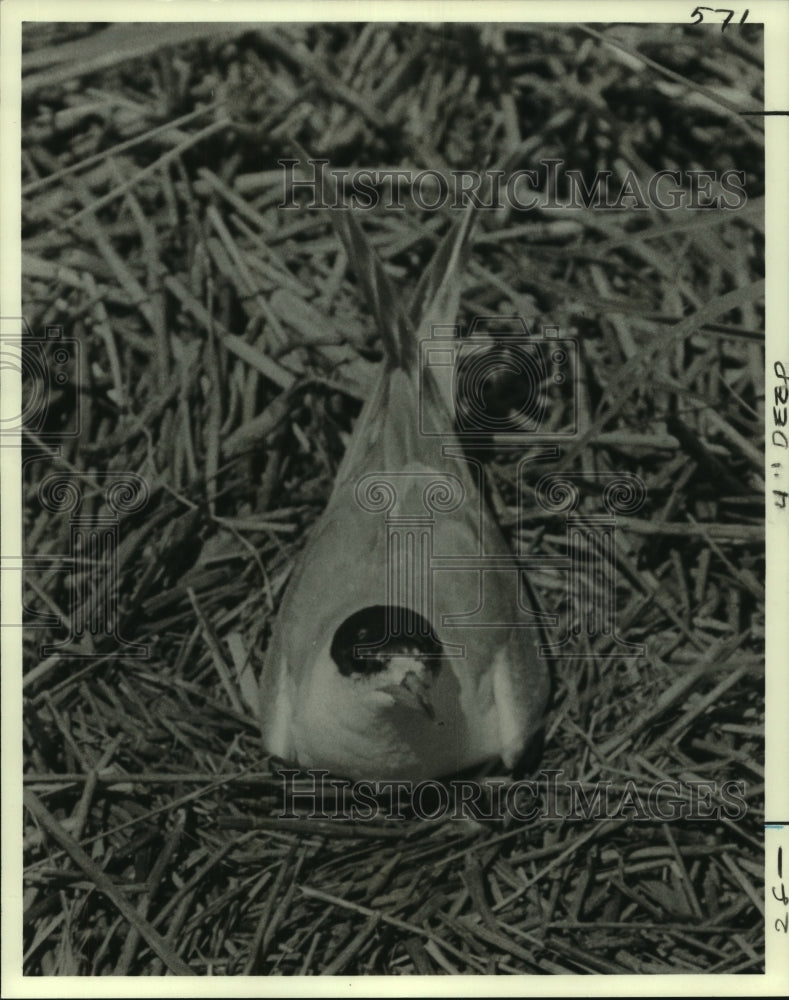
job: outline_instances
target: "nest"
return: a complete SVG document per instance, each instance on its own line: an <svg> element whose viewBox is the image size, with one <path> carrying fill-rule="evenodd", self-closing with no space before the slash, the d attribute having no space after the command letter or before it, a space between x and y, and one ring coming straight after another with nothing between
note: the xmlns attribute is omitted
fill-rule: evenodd
<svg viewBox="0 0 789 1000"><path fill-rule="evenodd" d="M584 973L763 972L763 301L763 137L759 120L737 112L762 106L762 34L755 25L699 37L679 26L335 24L26 25L24 36L22 185L23 304L32 334L77 344L24 432L26 629L24 633L25 971L28 975ZM319 515L382 352L351 266L307 188L286 189L281 159L300 159L294 140L338 169L435 171L536 169L536 192L546 192L551 159L586 178L606 169L622 210L553 205L482 212L462 290L462 317L516 315L556 327L579 346L577 429L554 468L593 479L626 469L646 486L641 509L618 515L612 562L619 638L646 651L641 659L620 655L609 637L590 638L578 658L554 661L554 696L534 779L542 805L540 818L356 820L283 816L283 780L260 746L254 684L280 598L306 531ZM403 212L379 205L357 216L398 288L412 289L454 212L421 208L405 187ZM534 505L519 511L519 457L493 442L486 463L492 501L514 548L561 557L566 551L565 518ZM540 602L566 622L573 613L562 575L542 568L530 580ZM685 199L674 212L656 208L645 185L661 170L678 171ZM685 818L663 821L644 805L660 780L679 782ZM99 568L73 534L111 534L116 561ZM597 817L582 806L604 785L620 812ZM74 629L105 609L109 630ZM601 509L595 490L580 501L590 515ZM621 193L632 176L646 205Z"/></svg>

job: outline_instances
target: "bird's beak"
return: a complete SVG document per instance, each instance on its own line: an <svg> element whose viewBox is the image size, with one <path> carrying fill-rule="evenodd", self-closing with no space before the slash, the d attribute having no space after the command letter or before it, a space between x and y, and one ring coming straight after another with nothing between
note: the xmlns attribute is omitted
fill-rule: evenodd
<svg viewBox="0 0 789 1000"><path fill-rule="evenodd" d="M400 683L383 686L379 689L392 695L398 703L411 708L416 708L424 712L431 721L435 720L435 711L428 697L429 687L412 671L408 671Z"/></svg>

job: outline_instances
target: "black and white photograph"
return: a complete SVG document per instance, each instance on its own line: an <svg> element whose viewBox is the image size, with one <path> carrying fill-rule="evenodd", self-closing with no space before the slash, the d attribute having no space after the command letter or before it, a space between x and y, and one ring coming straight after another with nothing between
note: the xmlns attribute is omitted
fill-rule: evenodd
<svg viewBox="0 0 789 1000"><path fill-rule="evenodd" d="M3 131L4 273L1 311L3 514L4 963L5 995L64 994L65 977L105 978L100 995L125 995L141 977L291 977L299 996L334 990L539 993L538 976L576 977L554 987L576 996L596 977L629 976L627 992L781 994L789 943L789 806L767 779L784 787L787 761L765 760L766 711L784 747L785 692L769 671L783 670L771 580L783 580L789 505L789 350L766 351L767 301L786 301L786 261L766 249L789 221L770 199L770 136L786 135L789 94L769 94L770 48L787 35L787 8L604 4L574 21L556 3L510 5L327 5L238 4L112 5L6 4L4 88L18 132Z"/></svg>

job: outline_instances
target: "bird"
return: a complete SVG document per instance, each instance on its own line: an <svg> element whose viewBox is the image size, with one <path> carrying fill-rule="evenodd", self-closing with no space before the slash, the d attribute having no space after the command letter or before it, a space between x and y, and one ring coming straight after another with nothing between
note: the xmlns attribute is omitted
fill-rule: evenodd
<svg viewBox="0 0 789 1000"><path fill-rule="evenodd" d="M466 210L441 242L423 272L408 310L350 208L331 211L331 218L355 272L383 345L384 357L372 391L354 425L327 504L310 533L289 577L264 657L258 692L263 744L269 754L305 770L320 768L352 781L421 780L444 777L501 760L511 771L542 728L551 685L547 665L538 655L535 630L523 629L517 606L518 569L472 464L462 457L462 442L455 431L452 398L422 362L418 339L434 320L457 316L460 298L459 272L469 252L474 210ZM439 552L457 559L459 568L430 573L419 560L418 529L398 532L382 511L395 493L402 526L422 514L431 488L435 502L427 558ZM484 628L468 620L482 605L500 624ZM499 572L481 572L473 567L481 552L494 559Z"/></svg>

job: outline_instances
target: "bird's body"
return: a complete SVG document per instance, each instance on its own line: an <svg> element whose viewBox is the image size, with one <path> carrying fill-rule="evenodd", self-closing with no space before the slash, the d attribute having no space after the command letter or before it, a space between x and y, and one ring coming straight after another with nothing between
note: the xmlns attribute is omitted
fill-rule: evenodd
<svg viewBox="0 0 789 1000"><path fill-rule="evenodd" d="M535 651L535 632L513 624L526 622L517 605L517 572L506 542L483 498L473 465L441 449L452 437L446 402L432 382L419 379L417 345L403 343L415 330L401 317L386 316L386 278L376 261L364 284L378 323L392 325L381 333L389 351L379 381L358 420L328 504L309 537L282 600L261 679L261 714L266 750L303 768L325 768L343 777L371 780L424 778L447 775L500 756L510 767L541 726L548 690L547 670ZM454 556L465 565L430 573L416 541L410 557L392 547L392 523L384 509L377 512L360 503L360 487L368 482L391 484L402 525L414 517L430 525L429 555ZM430 514L424 501L431 484L440 491L454 488L460 501L450 511ZM472 615L484 601L502 626L446 625L447 616ZM481 554L503 557L504 571L484 573L472 567ZM348 219L345 243L352 247L363 238ZM425 424L447 429L443 438L424 434ZM385 641L376 651L353 652L383 637ZM410 565L418 575L407 579Z"/></svg>

